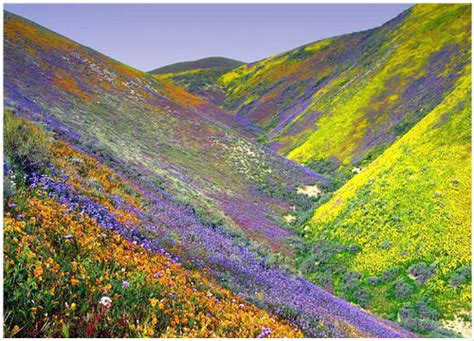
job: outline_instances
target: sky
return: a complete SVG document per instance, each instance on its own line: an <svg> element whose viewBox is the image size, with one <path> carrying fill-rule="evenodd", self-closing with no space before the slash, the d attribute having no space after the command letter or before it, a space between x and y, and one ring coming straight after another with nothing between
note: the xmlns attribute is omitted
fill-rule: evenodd
<svg viewBox="0 0 474 341"><path fill-rule="evenodd" d="M24 17L117 60L144 71L148 71L158 67L178 62L198 59L213 56L219 56L231 58L246 62L253 62L297 47L321 39L376 27L381 25L412 5L409 4L220 4L36 4L5 4L4 9Z"/></svg>

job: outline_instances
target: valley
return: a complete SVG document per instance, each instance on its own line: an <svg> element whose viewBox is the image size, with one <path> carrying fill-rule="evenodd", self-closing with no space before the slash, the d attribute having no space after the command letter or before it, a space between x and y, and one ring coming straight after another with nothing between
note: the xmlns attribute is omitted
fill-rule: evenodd
<svg viewBox="0 0 474 341"><path fill-rule="evenodd" d="M4 12L4 160L5 336L28 337L450 337L467 336L471 322L471 162L471 5L421 4L413 6L381 27L322 40L249 64L217 56L142 72L9 12Z"/></svg>

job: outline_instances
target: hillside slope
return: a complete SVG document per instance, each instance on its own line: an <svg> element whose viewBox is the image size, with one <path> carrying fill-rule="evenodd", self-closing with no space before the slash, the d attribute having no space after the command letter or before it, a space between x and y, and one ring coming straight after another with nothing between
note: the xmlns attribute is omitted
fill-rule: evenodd
<svg viewBox="0 0 474 341"><path fill-rule="evenodd" d="M100 228L112 232L152 253L160 253L170 258L169 263L178 262L185 268L202 272L256 305L295 324L308 336L352 336L397 337L414 335L395 324L378 318L330 294L287 270L284 255L292 255L292 249L285 239L295 234L282 217L289 212L299 212L311 206L311 200L297 189L309 185L325 186L324 178L248 140L222 123L232 118L228 113L168 83L159 82L150 75L130 68L19 17L5 13L5 106L14 113L54 132L55 145L45 157L45 168L33 171L18 166L10 181L24 183L17 202L8 206L14 221L10 221L14 233L28 226L24 236L11 235L12 265L11 279L13 300L9 301L13 317L28 321L37 310L23 311L12 309L13 302L32 286L51 292L76 284L61 282L54 284L49 281L59 280L57 267L68 266L54 259L30 268L18 282L15 277L23 268L14 264L19 261L31 265L16 248L18 238L44 238L41 260L58 253L70 254L69 247L81 255L85 252L79 246L95 248L94 260L101 259L100 241L83 237ZM113 299L124 297L116 279L112 281L104 269L90 268L91 273L99 272L98 286L107 279L106 289ZM37 143L27 138L24 127L15 132L22 137L9 140L22 157L31 155L22 143ZM243 317L250 320L244 335L254 335L262 326L253 324L251 316L267 316L252 307ZM149 288L146 271L138 275L140 298L151 290L162 290L161 286ZM167 309L171 326L180 325L183 329L169 331L169 335L183 335L188 327L172 316L176 311ZM23 219L37 214L46 206L51 225L42 218L28 225ZM64 336L70 331L67 323L55 313L51 318L59 323ZM120 259L102 258L105 268L117 269ZM205 295L213 302L222 294L228 303L226 294L217 288ZM153 319L150 310L143 312L141 307L126 317L134 320L135 314ZM216 330L216 335L236 335L231 322L230 329ZM200 316L205 328L216 322L211 316ZM108 252L120 252L124 245L119 240ZM101 299L94 309L104 310L109 304ZM35 156L45 143L30 146ZM60 313L63 306L55 303L50 309ZM132 335L143 335L143 326L128 327L140 330ZM40 229L44 226L52 227L51 235ZM92 226L77 226L78 222L91 222ZM166 290L173 300L179 294ZM139 257L133 250L124 256ZM85 312L85 323L94 316ZM128 320L119 319L117 323L122 326ZM288 324L282 321L279 328L287 328ZM78 294L72 290L71 298L76 299ZM71 245L63 243L63 239L72 240ZM179 268L173 274L181 279ZM79 259L70 266L80 266ZM70 275L72 270L66 270L63 275ZM27 211L15 211L16 206ZM12 332L22 330L13 326ZM37 251L39 245L30 244ZM171 289L175 283L166 283Z"/></svg>
<svg viewBox="0 0 474 341"><path fill-rule="evenodd" d="M244 138L227 126L244 122L234 120L231 115L207 102L165 82L159 82L150 75L133 69L33 24L7 13L5 18L5 105L31 120L44 122L67 139L92 151L113 163L121 163L129 172L169 190L183 202L199 210L212 221L225 221L235 230L276 250L284 250L283 239L291 234L282 217L295 205L306 208L310 201L295 191L298 187L324 181L320 176Z"/></svg>
<svg viewBox="0 0 474 341"><path fill-rule="evenodd" d="M96 160L76 151L63 141L56 141L33 125L9 113L5 112L5 175L4 259L5 337L255 337L267 334L266 329L270 330L272 335L301 337L302 333L289 324L246 302L241 296L220 287L204 272L183 267L172 255L157 248L157 244L146 243L130 231L142 224L147 211L145 199L140 189Z"/></svg>
<svg viewBox="0 0 474 341"><path fill-rule="evenodd" d="M153 70L149 72L159 79L169 81L178 86L193 94L206 99L212 103L218 105L223 103L225 96L224 87L220 84L219 79L222 75L244 64L244 63L235 60L219 57L211 57L195 61L179 63L174 64Z"/></svg>
<svg viewBox="0 0 474 341"><path fill-rule="evenodd" d="M232 69L240 66L244 64L243 62L223 57L210 57L192 61L175 63L170 65L168 65L149 71L149 73L154 74L163 74L176 73L194 70L201 69L217 68L228 69Z"/></svg>
<svg viewBox="0 0 474 341"><path fill-rule="evenodd" d="M471 67L467 66L463 71L452 92L448 93L440 104L424 117L420 122L365 169L337 191L330 201L317 209L311 222L302 231L309 243L303 254L301 267L308 277L338 294L360 304L381 316L401 322L403 326L421 333L432 334L443 326L469 334L471 303L471 192L472 188L471 123L472 106L471 99Z"/></svg>
<svg viewBox="0 0 474 341"><path fill-rule="evenodd" d="M339 167L351 170L352 166L365 166L433 109L453 87L464 66L470 63L471 47L471 5L420 4L414 6L379 28L322 40L257 62L242 66L222 76L220 80L225 87L226 97L222 106L232 111L238 116L248 118L257 123L262 129L259 139L268 143L277 151L300 163L311 164L316 170L328 165L333 169Z"/></svg>

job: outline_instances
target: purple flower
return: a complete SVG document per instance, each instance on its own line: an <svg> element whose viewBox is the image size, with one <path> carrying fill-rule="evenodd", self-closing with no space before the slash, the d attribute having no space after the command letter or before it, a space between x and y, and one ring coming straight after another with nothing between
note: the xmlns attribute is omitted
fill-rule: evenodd
<svg viewBox="0 0 474 341"><path fill-rule="evenodd" d="M262 332L256 337L259 338L265 338L269 336L272 332L271 332L270 328L263 327L262 330Z"/></svg>
<svg viewBox="0 0 474 341"><path fill-rule="evenodd" d="M122 281L121 287L124 288L129 288L130 284L128 281Z"/></svg>

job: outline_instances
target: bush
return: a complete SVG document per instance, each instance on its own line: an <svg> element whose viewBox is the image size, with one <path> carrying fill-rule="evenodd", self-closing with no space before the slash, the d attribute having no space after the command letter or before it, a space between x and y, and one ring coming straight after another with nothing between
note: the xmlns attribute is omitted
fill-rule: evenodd
<svg viewBox="0 0 474 341"><path fill-rule="evenodd" d="M354 294L354 298L357 304L364 308L368 308L369 307L370 299L370 292L364 289L358 289Z"/></svg>
<svg viewBox="0 0 474 341"><path fill-rule="evenodd" d="M362 277L361 275L355 272L348 272L344 277L343 291L351 292L359 288L360 284L360 281Z"/></svg>
<svg viewBox="0 0 474 341"><path fill-rule="evenodd" d="M413 294L413 288L407 283L402 280L400 280L395 283L395 295L398 300L405 299L409 297Z"/></svg>
<svg viewBox="0 0 474 341"><path fill-rule="evenodd" d="M421 262L416 264L409 267L408 272L413 276L414 276L418 284L423 285L429 278L433 276L435 270L434 265L430 266L423 262Z"/></svg>
<svg viewBox="0 0 474 341"><path fill-rule="evenodd" d="M471 279L471 268L469 265L458 270L453 274L451 276L449 282L450 286L454 287L458 287L466 283L469 283Z"/></svg>
<svg viewBox="0 0 474 341"><path fill-rule="evenodd" d="M51 156L49 147L51 143L51 137L47 135L39 128L6 110L4 112L4 155L9 163L18 167L27 174L39 169L46 165Z"/></svg>
<svg viewBox="0 0 474 341"><path fill-rule="evenodd" d="M393 281L398 277L400 271L398 268L394 267L388 270L383 273L380 279L381 282L385 282L385 283Z"/></svg>
<svg viewBox="0 0 474 341"><path fill-rule="evenodd" d="M439 318L439 313L435 309L430 306L430 301L422 300L422 301L418 303L418 311L420 316L426 319L434 320L438 320Z"/></svg>

